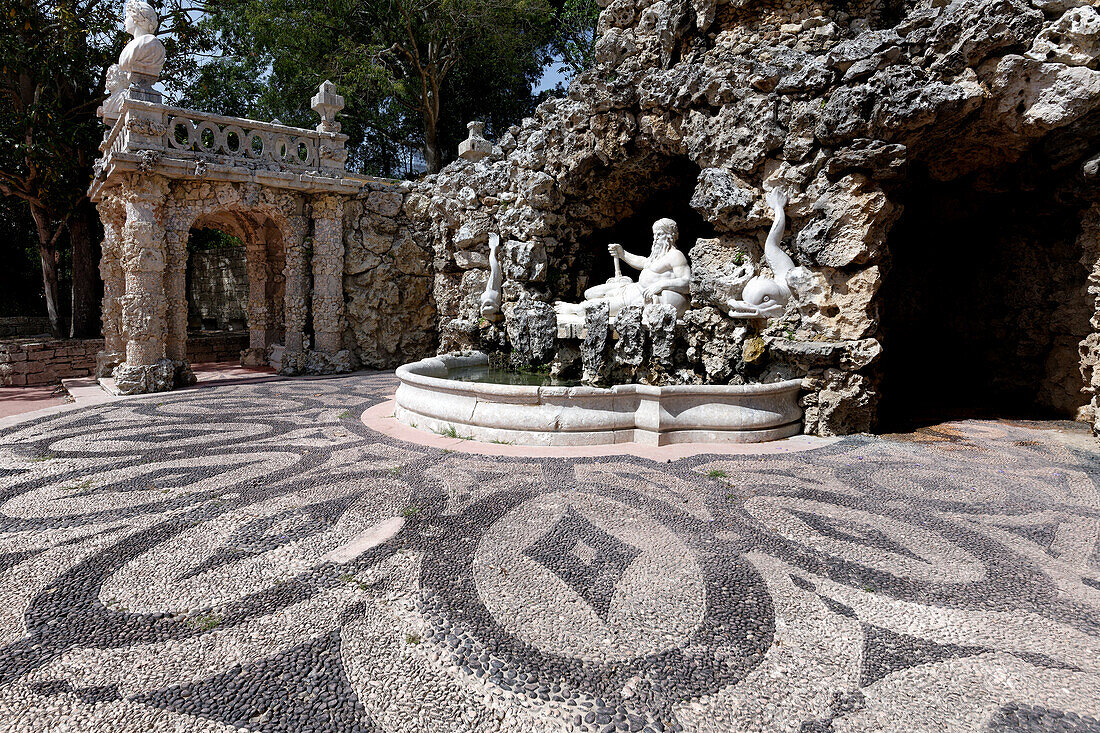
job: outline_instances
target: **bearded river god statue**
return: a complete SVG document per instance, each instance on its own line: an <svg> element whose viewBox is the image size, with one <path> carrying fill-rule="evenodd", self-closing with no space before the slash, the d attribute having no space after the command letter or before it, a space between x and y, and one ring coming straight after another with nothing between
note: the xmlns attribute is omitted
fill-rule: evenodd
<svg viewBox="0 0 1100 733"><path fill-rule="evenodd" d="M636 305L642 306L652 303L671 304L676 310L678 319L686 312L689 302L691 271L687 257L677 247L678 227L675 221L665 218L653 223L653 248L648 258L626 252L620 244L609 244L608 251L615 259L615 276L605 283L585 290L585 302L575 304L559 302L554 305L559 325L584 324L586 306L596 303L608 303L609 315L613 319L624 307ZM620 260L640 271L637 282L620 273Z"/></svg>

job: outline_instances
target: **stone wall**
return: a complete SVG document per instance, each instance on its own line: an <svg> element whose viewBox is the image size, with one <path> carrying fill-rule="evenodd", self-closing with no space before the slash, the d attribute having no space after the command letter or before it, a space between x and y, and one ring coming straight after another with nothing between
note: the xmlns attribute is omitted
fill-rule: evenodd
<svg viewBox="0 0 1100 733"><path fill-rule="evenodd" d="M50 333L51 329L49 319L45 317L17 316L0 318L0 338L23 337Z"/></svg>
<svg viewBox="0 0 1100 733"><path fill-rule="evenodd" d="M864 0L857 2L803 0L718 3L713 0L612 0L600 15L596 68L573 81L567 98L547 101L529 118L500 136L491 155L479 162L457 161L416 188L404 206L434 255L434 300L439 314L440 350L476 347L498 338L495 326L478 319L477 300L487 278L487 234L500 232L505 256L504 313L508 324L532 304L577 298L584 286L607 276L597 268L606 233L640 217L651 220L689 206L702 220L680 244L693 263L692 306L676 329L671 368L649 377L664 382L743 383L804 374L806 431L821 434L850 433L874 428L883 384L882 350L907 335L884 320L882 288L890 276L892 232L922 179L942 184L971 176L976 189L1042 193L1053 208L1020 219L1028 231L1049 215L1076 218L1097 196L1093 156L1100 152L1100 12L1079 0ZM991 254L1000 261L969 269L970 284L1011 274L1028 290L1028 269L1012 267L1011 258L1057 259L1055 268L1039 268L1059 285L1018 300L1030 306L1004 323L1037 370L1036 398L1070 414L1079 406L1066 357L1081 337L1082 272L1070 235L1037 249L1043 238L1017 235ZM796 300L784 316L762 323L730 319L724 301L738 296L748 270L767 273L761 247L772 219L764 193L775 186L790 190L789 231L782 247L814 275L798 283ZM973 373L958 365L966 379L988 381L1002 374ZM646 255L649 241L628 241L625 249Z"/></svg>
<svg viewBox="0 0 1100 733"><path fill-rule="evenodd" d="M91 376L95 369L97 352L103 348L103 339L64 340L16 339L0 342L0 386L31 386L59 383L62 378Z"/></svg>
<svg viewBox="0 0 1100 733"><path fill-rule="evenodd" d="M437 317L432 288L432 252L421 234L415 232L406 211L406 199L411 188L410 184L394 182L371 182L345 209L344 289L346 302L344 347L350 349L360 364L372 368L390 368L434 354L437 342Z"/></svg>
<svg viewBox="0 0 1100 733"><path fill-rule="evenodd" d="M189 255L187 278L188 298L188 318L193 327L200 327L207 330L226 329L232 326L239 329L246 328L249 289L246 252L244 246L191 251Z"/></svg>
<svg viewBox="0 0 1100 733"><path fill-rule="evenodd" d="M194 334L189 334L187 345L187 360L192 364L215 362L240 362L241 352L249 346L249 333L245 331L234 331Z"/></svg>
<svg viewBox="0 0 1100 733"><path fill-rule="evenodd" d="M30 386L60 383L60 379L92 376L96 366L96 354L104 348L104 339L43 339L23 338L0 341L0 386ZM248 332L193 334L188 338L188 358L192 363L238 361L242 350L248 346Z"/></svg>

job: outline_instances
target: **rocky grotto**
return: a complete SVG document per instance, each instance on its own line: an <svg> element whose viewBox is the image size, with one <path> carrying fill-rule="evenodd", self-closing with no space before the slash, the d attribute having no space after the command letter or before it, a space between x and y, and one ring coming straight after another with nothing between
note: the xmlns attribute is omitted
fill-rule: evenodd
<svg viewBox="0 0 1100 733"><path fill-rule="evenodd" d="M670 339L647 338L645 357L605 343L608 376L658 384L742 384L804 375L805 431L821 434L860 432L927 406L985 407L1095 419L1093 368L1100 354L1090 279L1099 280L1097 170L1100 151L1100 14L1091 3L994 0L895 2L699 2L613 0L601 13L597 68L572 82L567 98L546 102L523 124L498 135L491 153L475 161L460 160L416 187L404 209L434 253L433 301L438 312L440 351L489 347L531 330L556 300L576 301L585 289L612 276L606 243L644 249L654 219L675 218L692 270L689 306ZM751 276L770 273L762 248L773 217L765 192L781 187L791 192L785 247L806 279L784 314L761 321L732 318L727 304ZM503 238L503 327L479 317L478 300L488 277L487 241L491 231ZM531 345L531 359L564 369L579 359L583 343L573 338Z"/></svg>
<svg viewBox="0 0 1100 733"><path fill-rule="evenodd" d="M891 429L907 419L993 409L1002 416L1050 415L1097 422L1100 346L1100 10L1085 0L733 0L612 0L600 14L596 68L573 79L566 97L547 101L518 127L488 133L475 121L458 161L416 183L357 178L330 161L315 166L276 197L251 156L190 146L187 173L165 173L165 162L181 147L156 142L159 128L136 140L156 154L129 174L144 180L166 174L167 201L204 195L222 203L186 202L216 224L219 206L235 211L260 200L268 226L283 229L281 246L290 254L324 231L326 265L268 252L266 290L260 289L256 313L296 313L294 327L271 328L253 346L271 351L292 331L307 356L283 364L284 371L395 366L437 353L479 350L498 353L513 366L601 384L746 385L801 378L805 433L827 435ZM655 221L675 221L678 247L691 269L680 307L629 303L618 316L594 306L561 318L562 307L616 276L615 244L643 258L651 246ZM771 281L791 291L786 307L755 314L744 311L746 293ZM330 109L307 142L323 154L342 139ZM785 195L779 269L764 244L777 219L774 192ZM314 359L312 323L300 304L322 309L326 353ZM267 211L284 198L295 211L284 218ZM213 182L218 163L237 171ZM283 158L267 169L297 171ZM217 118L212 129L226 139L228 127ZM343 227L343 249L332 239L334 227Z"/></svg>

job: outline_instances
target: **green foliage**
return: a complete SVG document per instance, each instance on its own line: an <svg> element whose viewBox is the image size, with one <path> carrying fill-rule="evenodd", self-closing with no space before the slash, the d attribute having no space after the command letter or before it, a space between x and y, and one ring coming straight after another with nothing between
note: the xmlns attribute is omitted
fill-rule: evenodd
<svg viewBox="0 0 1100 733"><path fill-rule="evenodd" d="M215 229L199 229L191 231L188 242L188 250L205 250L244 246L240 239Z"/></svg>
<svg viewBox="0 0 1100 733"><path fill-rule="evenodd" d="M559 71L573 75L593 67L595 58L596 30L600 9L596 0L565 0L555 14L555 30L551 47L554 55L560 64Z"/></svg>
<svg viewBox="0 0 1100 733"><path fill-rule="evenodd" d="M347 104L339 120L349 138L349 165L362 173L409 175L417 164L418 148L432 171L453 155L470 119L486 119L491 130L501 130L532 111L531 88L541 74L553 29L553 12L543 0L221 0L207 2L198 20L181 14L181 41L199 60L178 67L173 87L184 105L311 127L317 122L308 101L322 80L329 79L337 85Z"/></svg>
<svg viewBox="0 0 1100 733"><path fill-rule="evenodd" d="M44 315L46 311L42 288L42 279L34 225L29 209L25 202L14 197L0 197L0 251L5 259L5 267L0 268L0 291L5 294L0 300L0 317L26 315Z"/></svg>
<svg viewBox="0 0 1100 733"><path fill-rule="evenodd" d="M202 614L188 619L188 623L194 628L201 632L209 631L217 627L222 621L222 616L215 614Z"/></svg>
<svg viewBox="0 0 1100 733"><path fill-rule="evenodd" d="M61 325L60 278L65 265L66 233L75 216L83 217L82 227L90 215L85 195L102 130L94 114L102 96L106 66L123 45L118 20L123 0L11 0L0 7L0 195L24 207L31 217L49 314L56 330ZM20 236L3 241L5 260L24 257L25 240Z"/></svg>

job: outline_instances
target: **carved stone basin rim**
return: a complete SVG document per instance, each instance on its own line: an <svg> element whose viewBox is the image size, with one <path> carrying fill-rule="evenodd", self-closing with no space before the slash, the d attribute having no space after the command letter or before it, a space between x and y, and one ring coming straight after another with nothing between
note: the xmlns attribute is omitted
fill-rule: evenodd
<svg viewBox="0 0 1100 733"><path fill-rule="evenodd" d="M495 384L461 381L449 377L453 370L488 365L488 356L481 352L465 352L428 358L399 367L396 373L400 383L396 396L395 419L411 427L469 439L529 445L592 445L633 442L650 445L720 442L750 443L774 440L800 434L802 413L797 403L801 379L767 384L731 385L678 385L661 387L638 384L617 385L610 388Z"/></svg>

